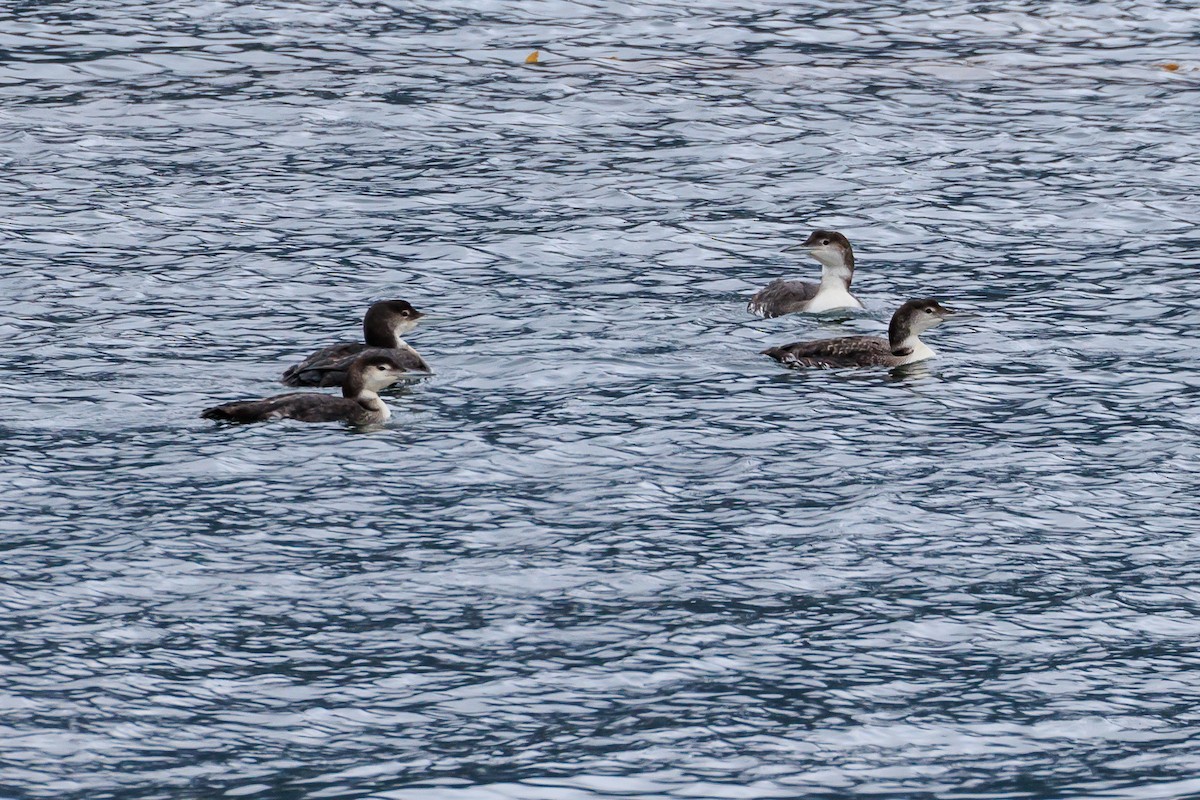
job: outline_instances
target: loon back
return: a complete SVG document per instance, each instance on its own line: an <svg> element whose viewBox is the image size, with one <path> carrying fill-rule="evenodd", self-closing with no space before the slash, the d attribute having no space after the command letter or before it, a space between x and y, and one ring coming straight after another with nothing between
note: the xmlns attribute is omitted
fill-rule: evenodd
<svg viewBox="0 0 1200 800"><path fill-rule="evenodd" d="M427 363L413 348L405 344L400 348L379 348L357 343L343 343L324 348L310 355L303 361L288 368L282 375L281 382L286 386L326 387L341 386L351 365L359 356L367 354L380 354L390 356L409 372L431 372Z"/></svg>
<svg viewBox="0 0 1200 800"><path fill-rule="evenodd" d="M878 366L896 366L902 362L903 358L892 353L888 341L875 336L852 336L839 338L795 343L766 349L762 353L787 366L824 368Z"/></svg>
<svg viewBox="0 0 1200 800"><path fill-rule="evenodd" d="M210 419L242 423L260 422L281 419L293 419L305 422L328 422L339 421L361 425L382 422L388 418L387 408L381 403L314 393L291 393L259 400L237 401L205 409L200 416Z"/></svg>

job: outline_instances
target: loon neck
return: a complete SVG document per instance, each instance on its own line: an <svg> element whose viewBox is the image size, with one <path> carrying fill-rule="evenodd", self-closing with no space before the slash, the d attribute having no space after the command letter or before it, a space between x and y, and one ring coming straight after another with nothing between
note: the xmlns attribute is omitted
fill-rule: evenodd
<svg viewBox="0 0 1200 800"><path fill-rule="evenodd" d="M395 349L404 346L405 343L398 333L390 329L383 331L368 331L364 339L366 344L371 347Z"/></svg>
<svg viewBox="0 0 1200 800"><path fill-rule="evenodd" d="M361 380L355 380L353 376L347 380L343 386L343 397L354 400L368 407L372 407L372 404L382 404L381 399L377 392L371 389L367 388Z"/></svg>
<svg viewBox="0 0 1200 800"><path fill-rule="evenodd" d="M863 308L862 303L849 292L850 278L849 273L843 272L836 272L828 270L823 270L822 279L815 295L807 302L805 310L811 313L816 313L841 308Z"/></svg>
<svg viewBox="0 0 1200 800"><path fill-rule="evenodd" d="M889 336L889 343L892 354L901 359L901 364L906 364L924 360L932 357L936 354L931 348L920 340L917 334L904 330L901 337Z"/></svg>
<svg viewBox="0 0 1200 800"><path fill-rule="evenodd" d="M378 394L367 387L365 377L360 371L356 371L352 369L343 382L342 393L344 398L356 400L367 400L374 399L378 400Z"/></svg>
<svg viewBox="0 0 1200 800"><path fill-rule="evenodd" d="M390 409L375 392L365 390L353 399L377 417L377 421L383 421L390 418Z"/></svg>
<svg viewBox="0 0 1200 800"><path fill-rule="evenodd" d="M820 284L819 292L849 292L851 285L853 273L852 268L823 266Z"/></svg>

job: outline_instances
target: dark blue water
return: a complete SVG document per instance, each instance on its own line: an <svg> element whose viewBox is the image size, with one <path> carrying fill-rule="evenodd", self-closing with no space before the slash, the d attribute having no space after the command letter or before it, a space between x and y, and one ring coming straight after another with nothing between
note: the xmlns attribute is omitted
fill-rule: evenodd
<svg viewBox="0 0 1200 800"><path fill-rule="evenodd" d="M722 2L403 4L321 1L144 3L10 3L0 15L0 184L3 386L0 390L0 796L18 798L398 798L416 800L643 798L1173 798L1200 795L1200 273L1200 25L1195 8L1160 2ZM197 417L205 405L278 392L277 375L317 345L353 337L369 301L403 296L431 315L410 338L437 375L390 397L394 420L376 433L294 423L222 428ZM797 338L880 331L903 298L931 295L976 314L927 335L941 357L909 372L787 372L756 352ZM842 229L858 247L857 289L870 313L847 320L749 317L744 298L772 277L817 274L812 260L782 251L818 226Z"/></svg>

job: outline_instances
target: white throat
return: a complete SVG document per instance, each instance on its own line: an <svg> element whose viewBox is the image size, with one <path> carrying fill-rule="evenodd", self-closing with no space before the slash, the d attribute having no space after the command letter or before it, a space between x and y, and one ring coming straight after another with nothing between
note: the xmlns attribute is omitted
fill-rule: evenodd
<svg viewBox="0 0 1200 800"><path fill-rule="evenodd" d="M849 272L849 268L846 262L845 255L840 248L830 247L816 247L809 250L810 253L824 268Z"/></svg>

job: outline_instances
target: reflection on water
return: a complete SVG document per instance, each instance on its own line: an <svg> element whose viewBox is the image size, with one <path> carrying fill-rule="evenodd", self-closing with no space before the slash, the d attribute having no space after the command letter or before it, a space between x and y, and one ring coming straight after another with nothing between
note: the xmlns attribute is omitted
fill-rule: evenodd
<svg viewBox="0 0 1200 800"><path fill-rule="evenodd" d="M0 126L6 242L1 329L9 354L0 427L5 749L0 784L19 797L304 797L485 798L905 796L1174 798L1200 792L1195 707L1200 366L1195 350L1200 162L1194 152L1200 57L1192 10L1148 2L847 5L533 3L424 7L294 0L264 4L21 4L3 11ZM431 314L409 338L437 374L390 396L394 420L367 436L323 425L216 426L196 416L208 404L277 393L279 373L304 354L356 331L368 300L401 296ZM900 301L927 295L975 312L927 335L941 358L899 373L783 370L758 351L799 338L882 332ZM841 229L855 242L861 315L760 320L745 313L746 297L775 276L816 277L815 262L783 251L817 226Z"/></svg>

